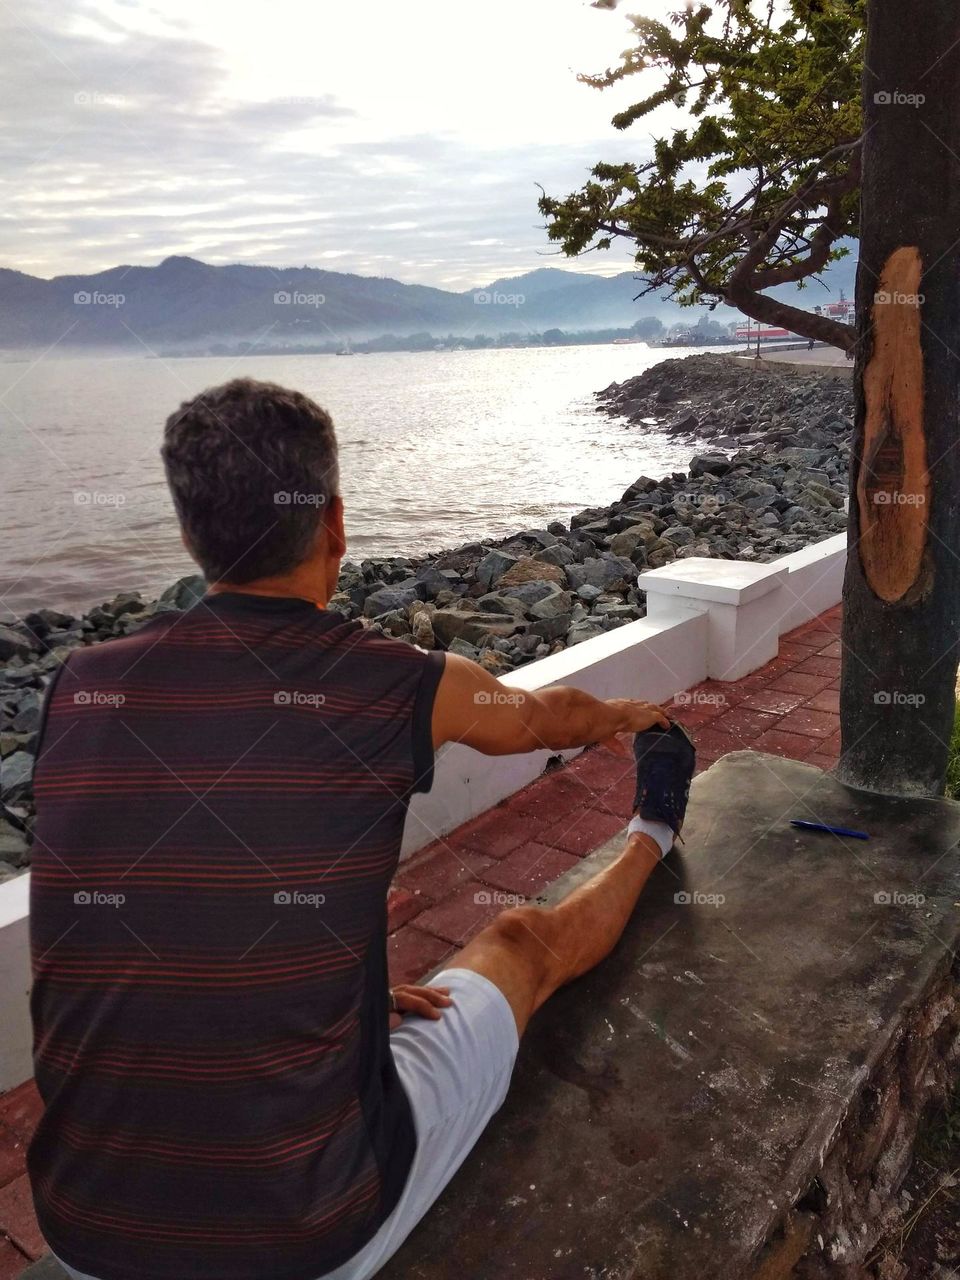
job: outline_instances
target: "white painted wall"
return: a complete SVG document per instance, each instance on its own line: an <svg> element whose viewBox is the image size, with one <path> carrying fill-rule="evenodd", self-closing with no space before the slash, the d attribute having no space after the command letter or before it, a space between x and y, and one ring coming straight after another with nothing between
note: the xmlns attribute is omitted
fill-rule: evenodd
<svg viewBox="0 0 960 1280"><path fill-rule="evenodd" d="M647 591L647 618L664 626L694 612L709 618L706 665L709 676L719 680L737 680L771 660L778 653L779 637L840 601L846 560L847 534L842 533L766 564L692 557L640 575L637 583Z"/></svg>
<svg viewBox="0 0 960 1280"><path fill-rule="evenodd" d="M501 682L511 688L530 691L564 683L601 697L632 697L661 702L711 676L717 679L736 679L764 665L777 651L779 636L840 602L846 554L845 533L768 564L690 558L641 575L640 583L647 591L648 617L511 672ZM549 752L488 758L466 747L450 744L438 753L432 792L414 798L406 825L403 857L495 805L541 775ZM30 1055L28 921L29 873L0 885L0 1092L14 1086L32 1075Z"/></svg>
<svg viewBox="0 0 960 1280"><path fill-rule="evenodd" d="M0 885L0 1092L13 1087L32 1076L31 1048L32 1038L28 1001L31 983L28 926L29 892L29 873L25 873Z"/></svg>
<svg viewBox="0 0 960 1280"><path fill-rule="evenodd" d="M836 604L841 600L846 561L847 534L843 533L806 547L779 560L789 571L782 595L783 619L781 634L792 629Z"/></svg>

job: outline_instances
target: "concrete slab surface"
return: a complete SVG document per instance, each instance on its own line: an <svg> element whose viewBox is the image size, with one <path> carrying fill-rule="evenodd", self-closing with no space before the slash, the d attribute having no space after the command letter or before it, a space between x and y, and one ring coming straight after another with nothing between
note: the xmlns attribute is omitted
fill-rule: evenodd
<svg viewBox="0 0 960 1280"><path fill-rule="evenodd" d="M816 1174L853 1100L921 994L948 965L960 935L960 805L944 800L904 801L852 791L810 764L753 752L726 755L694 782L684 849L657 870L619 947L607 962L550 1000L528 1029L507 1102L436 1206L380 1276L386 1280L688 1280L743 1276ZM553 885L558 897L616 855L623 843L619 834ZM789 819L819 820L869 832L869 841L798 832Z"/></svg>

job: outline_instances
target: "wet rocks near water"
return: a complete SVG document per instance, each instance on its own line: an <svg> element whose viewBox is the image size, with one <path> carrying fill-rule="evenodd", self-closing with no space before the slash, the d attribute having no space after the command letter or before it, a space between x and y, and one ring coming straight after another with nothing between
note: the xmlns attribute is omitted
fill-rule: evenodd
<svg viewBox="0 0 960 1280"><path fill-rule="evenodd" d="M700 438L688 469L660 479L642 476L627 485L619 501L498 540L472 543L423 557L386 557L344 562L330 607L372 629L427 649L442 649L470 658L498 675L641 618L646 610L636 574L692 556L769 560L843 530L851 410L851 387L810 375L759 373L718 356L669 361L599 395L603 411L628 418L631 430L661 430L667 420ZM0 880L28 861L29 832L33 814L30 778L39 730L42 697L56 667L76 647L127 634L159 612L188 608L203 594L203 579L196 575L174 584L155 602L128 591L78 617L46 608L0 628Z"/></svg>
<svg viewBox="0 0 960 1280"><path fill-rule="evenodd" d="M724 448L766 444L826 446L851 426L852 384L827 378L815 371L799 371L769 363L758 368L753 361L716 355L704 355L663 361L624 383L613 384L596 394L603 409L636 425L647 425L683 440L710 441Z"/></svg>
<svg viewBox="0 0 960 1280"><path fill-rule="evenodd" d="M338 591L329 606L382 632L431 648L444 648L472 659L498 674L644 615L636 580L638 562L609 551L607 534L587 533L556 523L548 529L528 530L495 544L470 544L417 561L403 557L343 563Z"/></svg>
<svg viewBox="0 0 960 1280"><path fill-rule="evenodd" d="M598 394L601 410L626 421L627 429L663 433L697 444L686 473L676 473L664 482L642 477L623 496L635 506L647 503L664 519L679 516L661 535L668 548L648 547L648 564L654 566L685 555L707 555L767 561L844 530L853 406L852 385L811 372L801 372L708 355L666 361L623 383L614 384Z"/></svg>
<svg viewBox="0 0 960 1280"><path fill-rule="evenodd" d="M635 379L599 394L603 410L629 419L632 429L662 430L669 405L670 428L701 435L709 446L693 454L688 470L659 479L643 476L629 485L617 503L576 513L568 525L557 522L494 542L471 544L418 561L401 557L344 564L339 589L331 605L395 636L452 649L498 673L600 634L644 615L643 593L636 584L637 572L696 556L768 561L843 530L852 407L850 386L811 375L759 373L710 355L666 362Z"/></svg>

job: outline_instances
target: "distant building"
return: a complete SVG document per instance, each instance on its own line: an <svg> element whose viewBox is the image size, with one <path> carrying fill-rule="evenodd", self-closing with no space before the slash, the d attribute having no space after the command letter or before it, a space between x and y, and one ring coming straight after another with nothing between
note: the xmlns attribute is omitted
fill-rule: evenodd
<svg viewBox="0 0 960 1280"><path fill-rule="evenodd" d="M785 328L768 326L760 327L756 322L746 321L748 322L736 324L735 335L738 340L745 341L756 341L758 337L763 341L795 337L791 331Z"/></svg>
<svg viewBox="0 0 960 1280"><path fill-rule="evenodd" d="M847 299L842 289L838 301L826 304L819 308L822 314L838 321L851 324L855 322L855 304L853 300Z"/></svg>

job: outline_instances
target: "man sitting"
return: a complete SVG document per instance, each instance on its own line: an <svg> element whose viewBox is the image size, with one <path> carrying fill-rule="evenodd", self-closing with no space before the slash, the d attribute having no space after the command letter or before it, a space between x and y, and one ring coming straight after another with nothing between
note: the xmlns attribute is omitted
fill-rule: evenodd
<svg viewBox="0 0 960 1280"><path fill-rule="evenodd" d="M334 430L329 415L301 394L242 378L183 404L167 421L162 455L185 542L210 584L205 598L185 613L162 613L127 638L73 651L51 687L35 776L38 811L31 901L36 1078L47 1107L30 1150L29 1165L40 1226L70 1276L111 1280L358 1280L374 1275L428 1210L505 1098L521 1035L533 1012L558 988L597 964L615 944L653 867L670 848L683 817L693 757L660 708L632 700L600 701L569 687L510 697L480 665L383 636L328 609L345 547ZM386 897L397 864L408 801L432 784L434 750L457 741L490 755L570 748L614 739L621 732L637 733L638 812L620 858L554 907L506 910L459 952L431 986L387 989ZM410 1016L390 1034L390 1004Z"/></svg>

